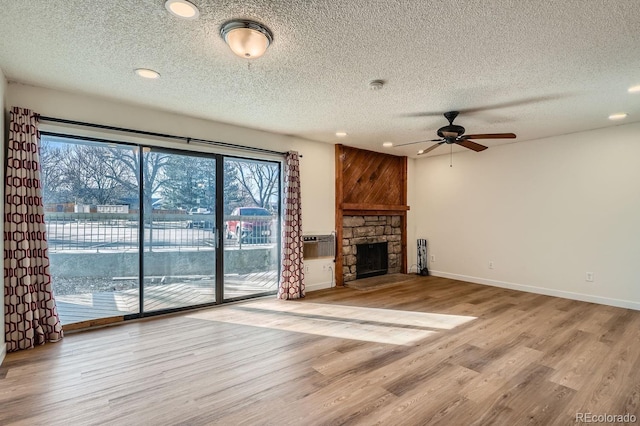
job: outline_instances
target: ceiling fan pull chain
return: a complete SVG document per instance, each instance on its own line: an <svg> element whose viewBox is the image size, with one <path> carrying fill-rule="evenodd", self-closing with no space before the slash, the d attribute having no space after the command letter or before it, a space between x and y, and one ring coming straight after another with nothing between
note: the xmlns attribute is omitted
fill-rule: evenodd
<svg viewBox="0 0 640 426"><path fill-rule="evenodd" d="M452 167L452 146L454 145L450 144L450 167Z"/></svg>

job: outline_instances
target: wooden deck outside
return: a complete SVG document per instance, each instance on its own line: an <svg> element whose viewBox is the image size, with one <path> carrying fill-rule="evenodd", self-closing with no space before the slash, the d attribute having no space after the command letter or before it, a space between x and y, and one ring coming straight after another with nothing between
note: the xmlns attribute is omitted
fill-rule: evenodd
<svg viewBox="0 0 640 426"><path fill-rule="evenodd" d="M138 289L70 295L56 296L56 302L61 321L63 325L78 323L102 318L121 317L139 312L139 293ZM195 280L184 280L183 282L167 284L157 283L145 283L144 292L145 305L144 310L148 312L211 303L215 301L215 281L212 277ZM267 271L261 273L225 275L224 295L226 299L245 297L255 294L263 294L277 290L277 271Z"/></svg>

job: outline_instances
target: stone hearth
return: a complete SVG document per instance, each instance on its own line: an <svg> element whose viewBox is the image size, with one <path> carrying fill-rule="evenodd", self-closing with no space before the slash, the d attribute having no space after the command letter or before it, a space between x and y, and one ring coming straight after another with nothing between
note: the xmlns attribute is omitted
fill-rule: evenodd
<svg viewBox="0 0 640 426"><path fill-rule="evenodd" d="M343 216L343 238L342 243L343 265L343 279L345 283L356 279L357 271L356 262L357 244L367 244L383 242L388 242L388 274L401 272L402 259L401 236L402 232L401 223L401 217L398 215L387 215L383 216Z"/></svg>

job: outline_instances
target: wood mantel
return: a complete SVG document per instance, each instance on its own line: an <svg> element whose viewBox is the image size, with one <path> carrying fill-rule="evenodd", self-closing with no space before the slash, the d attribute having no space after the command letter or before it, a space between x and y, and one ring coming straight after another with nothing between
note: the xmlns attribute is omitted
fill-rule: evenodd
<svg viewBox="0 0 640 426"><path fill-rule="evenodd" d="M411 209L406 205L395 205L373 204L349 203L343 203L341 207L343 211L343 215L387 215L402 214Z"/></svg>
<svg viewBox="0 0 640 426"><path fill-rule="evenodd" d="M338 249L335 272L337 285L343 285L342 241L343 237L343 216L397 215L401 217L402 272L407 273L407 249L406 214L410 208L407 204L407 157L402 157L349 147L338 144L335 148L336 202L336 215L335 220Z"/></svg>

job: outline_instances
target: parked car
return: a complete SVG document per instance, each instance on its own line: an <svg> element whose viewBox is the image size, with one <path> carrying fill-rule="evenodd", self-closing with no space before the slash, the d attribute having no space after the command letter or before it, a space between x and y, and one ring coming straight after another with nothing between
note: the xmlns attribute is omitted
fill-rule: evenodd
<svg viewBox="0 0 640 426"><path fill-rule="evenodd" d="M210 209L201 207L193 207L195 208L191 208L188 212L189 215L206 214L211 214L212 212Z"/></svg>
<svg viewBox="0 0 640 426"><path fill-rule="evenodd" d="M188 212L189 215L200 216L209 216L198 219L195 218L191 220L187 221L186 227L190 229L194 228L213 229L214 225L214 219L213 214L211 210L206 208L196 207L198 208L191 208Z"/></svg>
<svg viewBox="0 0 640 426"><path fill-rule="evenodd" d="M239 207L234 209L228 220L225 221L225 234L227 239L237 238L241 243L268 243L273 235L272 224L273 217L267 209L258 207Z"/></svg>

